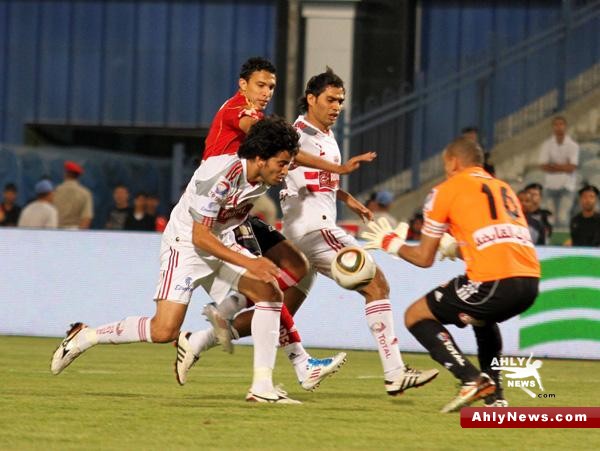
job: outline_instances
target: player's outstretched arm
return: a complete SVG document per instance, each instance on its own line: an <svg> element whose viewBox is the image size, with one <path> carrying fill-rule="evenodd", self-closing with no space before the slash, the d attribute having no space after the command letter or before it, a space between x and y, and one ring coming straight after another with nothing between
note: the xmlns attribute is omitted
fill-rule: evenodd
<svg viewBox="0 0 600 451"><path fill-rule="evenodd" d="M348 208L359 216L364 222L373 220L373 212L370 210L368 208L346 191L340 189L337 192L337 199L345 203Z"/></svg>
<svg viewBox="0 0 600 451"><path fill-rule="evenodd" d="M361 163L373 161L377 155L375 152L369 152L353 157L345 163L340 165L326 160L301 149L295 159L295 163L298 165L344 175L352 172L359 168Z"/></svg>

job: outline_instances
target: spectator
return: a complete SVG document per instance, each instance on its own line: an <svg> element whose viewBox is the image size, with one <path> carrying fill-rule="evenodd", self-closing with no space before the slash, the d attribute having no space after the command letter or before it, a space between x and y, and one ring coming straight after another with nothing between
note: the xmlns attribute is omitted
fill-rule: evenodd
<svg viewBox="0 0 600 451"><path fill-rule="evenodd" d="M129 206L129 190L125 185L119 184L113 190L114 208L109 213L106 225L106 229L119 230L123 230L127 216L131 213L132 209Z"/></svg>
<svg viewBox="0 0 600 451"><path fill-rule="evenodd" d="M543 197L543 188L541 184L537 183L531 183L526 186L524 190L530 194L529 200L531 204L529 213L532 219L537 220L544 228L543 241L542 243L541 237L538 244L544 245L549 243L550 238L552 234L552 226L550 220L552 214L549 210L541 208L541 205Z"/></svg>
<svg viewBox="0 0 600 451"><path fill-rule="evenodd" d="M250 215L255 216L259 218L263 221L272 226L276 226L277 216L277 207L275 203L267 193L265 193L256 200L252 209L250 212Z"/></svg>
<svg viewBox="0 0 600 451"><path fill-rule="evenodd" d="M64 164L64 182L57 186L54 199L54 203L58 211L59 217L59 227L71 229L89 229L93 216L93 199L90 191L79 183L79 178L84 172L83 168L78 164L72 161L66 161Z"/></svg>
<svg viewBox="0 0 600 451"><path fill-rule="evenodd" d="M58 214L57 210L53 204L54 190L52 183L45 179L38 182L35 186L36 200L32 202L23 209L18 222L18 227L54 228L58 228Z"/></svg>
<svg viewBox="0 0 600 451"><path fill-rule="evenodd" d="M366 202L365 201L365 206L374 213L377 211L377 204L376 200L377 192L372 192Z"/></svg>
<svg viewBox="0 0 600 451"><path fill-rule="evenodd" d="M166 227L168 220L165 216L160 215L158 209L159 211L160 200L159 196L155 194L148 194L146 204L146 214L154 218L155 227L154 230L159 232L163 232Z"/></svg>
<svg viewBox="0 0 600 451"><path fill-rule="evenodd" d="M534 217L532 213L534 212L534 206L531 192L524 189L518 192L518 197L527 222L532 241L536 245L546 245L546 230L542 222Z"/></svg>
<svg viewBox="0 0 600 451"><path fill-rule="evenodd" d="M484 161L483 166L484 170L490 174L490 175L495 176L495 168L491 161L491 156L490 152L485 152L485 150L479 139L479 129L474 126L466 126L461 131L462 138L463 137L479 145L479 146L484 152Z"/></svg>
<svg viewBox="0 0 600 451"><path fill-rule="evenodd" d="M576 183L576 172L579 159L579 146L571 137L566 134L567 122L563 116L556 116L552 122L553 136L544 142L542 146L539 159L540 167L545 173L545 182L546 194L551 202L555 216L555 227L566 227L568 222L570 212L572 207Z"/></svg>
<svg viewBox="0 0 600 451"><path fill-rule="evenodd" d="M406 239L414 241L420 241L421 237L421 232L424 221L424 217L421 211L415 213L409 221L409 228Z"/></svg>
<svg viewBox="0 0 600 451"><path fill-rule="evenodd" d="M151 216L146 213L147 193L141 192L136 194L134 201L133 210L127 217L125 221L124 230L135 231L155 231L155 217Z"/></svg>
<svg viewBox="0 0 600 451"><path fill-rule="evenodd" d="M4 188L2 204L0 202L0 226L10 226L15 227L17 225L21 211L21 207L16 204L17 194L17 186L13 183L7 183Z"/></svg>
<svg viewBox="0 0 600 451"><path fill-rule="evenodd" d="M388 191L378 191L375 197L375 201L377 205L374 213L373 222L380 218L385 217L390 223L394 229L398 223L397 219L392 216L390 212L390 207L394 199L394 197L392 193Z"/></svg>
<svg viewBox="0 0 600 451"><path fill-rule="evenodd" d="M570 231L571 239L566 243L575 246L581 246L600 247L600 214L598 211L597 206L599 191L597 187L592 185L587 185L579 190L579 203L581 208L581 212L573 217L570 222Z"/></svg>

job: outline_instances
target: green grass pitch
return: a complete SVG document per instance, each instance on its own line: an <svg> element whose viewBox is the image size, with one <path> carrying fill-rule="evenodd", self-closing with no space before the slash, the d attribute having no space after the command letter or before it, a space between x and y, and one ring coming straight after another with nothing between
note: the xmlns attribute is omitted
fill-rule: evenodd
<svg viewBox="0 0 600 451"><path fill-rule="evenodd" d="M275 375L276 382L284 383L291 396L302 401L303 405L281 406L248 404L243 400L250 383L252 348L239 346L232 356L215 349L205 353L191 372L186 387L177 386L172 369L175 350L172 346L143 344L116 346L99 346L85 353L59 376L52 376L49 371L50 356L60 339L0 337L0 450L77 450L84 449L99 450L244 449L295 450L328 449L394 450L431 449L459 450L472 449L598 449L600 432L592 429L461 429L458 414L441 414L437 412L456 392L455 381L445 369L433 383L393 398L385 395L378 356L375 352L350 351L347 364L313 393L304 392L295 381L292 369L280 352ZM511 406L592 406L600 404L600 362L545 360L540 372L547 393L557 394L555 399L532 399L517 388L506 389ZM426 354L405 354L404 359L415 368L439 367ZM332 354L332 350L312 350L313 355L321 357Z"/></svg>

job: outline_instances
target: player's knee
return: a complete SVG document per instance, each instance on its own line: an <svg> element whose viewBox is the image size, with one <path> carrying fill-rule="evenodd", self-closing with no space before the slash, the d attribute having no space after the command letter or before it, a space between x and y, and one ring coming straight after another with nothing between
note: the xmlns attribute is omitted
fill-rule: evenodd
<svg viewBox="0 0 600 451"><path fill-rule="evenodd" d="M308 261L302 252L301 252L287 240L279 243L268 251L264 256L268 258L281 268L283 268L290 272L297 280L301 280L309 271L309 265Z"/></svg>
<svg viewBox="0 0 600 451"><path fill-rule="evenodd" d="M405 326L408 328L412 327L415 324L422 320L429 319L435 319L433 315L430 311L427 305L425 298L422 298L410 305L406 310L404 314L404 318Z"/></svg>
<svg viewBox="0 0 600 451"><path fill-rule="evenodd" d="M283 302L283 293L280 288L273 283L262 282L258 282L255 288L258 296L256 299L264 300L271 302Z"/></svg>
<svg viewBox="0 0 600 451"><path fill-rule="evenodd" d="M165 343L173 341L177 339L179 333L179 329L174 327L164 325L156 324L151 324L151 334L152 342L157 343Z"/></svg>

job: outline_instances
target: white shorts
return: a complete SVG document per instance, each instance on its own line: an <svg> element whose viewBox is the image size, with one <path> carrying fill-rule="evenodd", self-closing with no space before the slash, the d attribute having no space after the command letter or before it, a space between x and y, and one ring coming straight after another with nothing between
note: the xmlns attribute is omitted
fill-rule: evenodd
<svg viewBox="0 0 600 451"><path fill-rule="evenodd" d="M321 229L310 232L303 236L291 240L306 256L310 264L310 271L298 285L298 289L307 294L316 273L320 273L332 279L331 268L331 263L335 258L338 251L346 247L354 246L358 246L357 240L340 227L331 227L333 228Z"/></svg>
<svg viewBox="0 0 600 451"><path fill-rule="evenodd" d="M193 246L161 242L160 260L160 273L154 300L167 300L188 305L193 292L198 286L202 286L207 293L216 301L220 302L227 294L228 290L237 290L239 279L247 270L239 266L224 262L216 257L200 255ZM250 252L235 243L229 248L250 257L254 257Z"/></svg>

